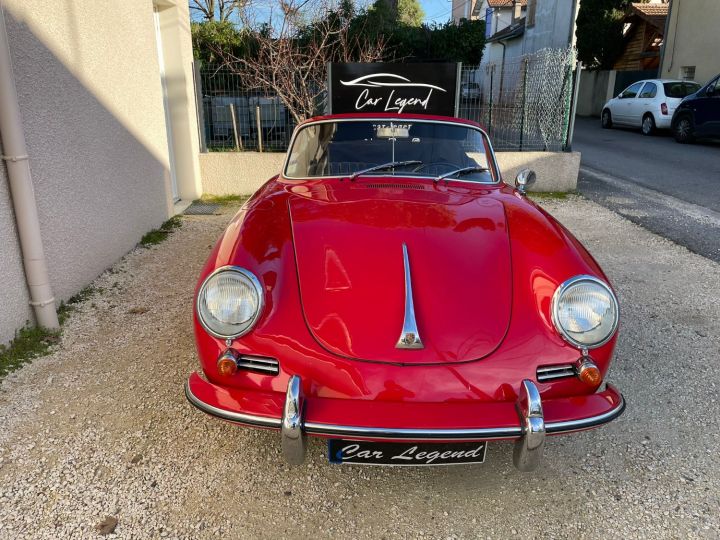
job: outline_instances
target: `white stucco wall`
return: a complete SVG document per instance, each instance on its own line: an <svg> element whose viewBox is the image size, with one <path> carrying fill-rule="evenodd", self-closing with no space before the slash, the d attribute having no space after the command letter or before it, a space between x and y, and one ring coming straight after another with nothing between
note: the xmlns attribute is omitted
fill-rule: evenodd
<svg viewBox="0 0 720 540"><path fill-rule="evenodd" d="M578 91L576 110L577 116L590 116L599 117L606 102L613 97L614 86L617 72L613 70L609 71L593 71L582 69L581 74Z"/></svg>
<svg viewBox="0 0 720 540"><path fill-rule="evenodd" d="M538 0L536 6L535 26L525 28L525 33L521 38L522 42L521 54L530 54L546 48L558 48L563 49L568 47L574 39L574 32L575 0L562 0L546 1Z"/></svg>
<svg viewBox="0 0 720 540"><path fill-rule="evenodd" d="M269 179L281 171L285 157L285 153L231 152L210 152L200 154L201 173L203 193L216 195L239 194L251 194Z"/></svg>
<svg viewBox="0 0 720 540"><path fill-rule="evenodd" d="M12 60L51 283L58 302L72 296L133 247L145 232L159 225L173 213L174 206L170 192L170 162L152 0L124 0L120 2L81 2L77 0L3 0ZM201 193L188 6L186 0L157 0L164 51L177 177L182 197L194 199ZM18 249L13 239L12 213L5 212L7 183L4 177L0 179L0 278L3 284L0 300L11 294L22 299L11 315L0 314L0 343L28 316L26 284L17 271Z"/></svg>
<svg viewBox="0 0 720 540"><path fill-rule="evenodd" d="M73 0L3 0L15 76L50 276L56 298L64 299L75 293L136 244L144 232L160 224L169 214L168 177L169 163L151 3L145 0L79 3Z"/></svg>
<svg viewBox="0 0 720 540"><path fill-rule="evenodd" d="M2 282L0 289L0 345L13 338L16 329L24 325L26 321L33 321L33 315L29 305L29 298L24 279L24 273L15 224L5 167L0 163L0 278ZM0 154L3 148L0 144Z"/></svg>
<svg viewBox="0 0 720 540"><path fill-rule="evenodd" d="M204 193L216 195L239 194L251 194L272 177L279 173L284 162L285 154L277 153L232 152L215 152L200 155L200 159ZM581 155L577 152L498 152L496 156L505 182L513 184L515 175L521 168L530 168L536 171L538 180L532 191L552 192L575 191Z"/></svg>
<svg viewBox="0 0 720 540"><path fill-rule="evenodd" d="M660 76L664 78L682 78L682 66L695 66L695 80L703 85L720 72L720 34L718 30L718 24L720 20L720 0L673 0L670 9L670 13L664 47L662 65Z"/></svg>
<svg viewBox="0 0 720 540"><path fill-rule="evenodd" d="M568 192L576 190L581 156L579 152L498 152L496 156L504 181L513 186L515 177L520 170L526 168L534 170L537 176L537 183L529 189L535 192Z"/></svg>
<svg viewBox="0 0 720 540"><path fill-rule="evenodd" d="M195 93L195 85L192 67L193 59L189 9L187 0L156 0L155 4L158 10L165 64L165 77L169 106L175 170L180 199L191 201L202 195L198 154L199 142Z"/></svg>

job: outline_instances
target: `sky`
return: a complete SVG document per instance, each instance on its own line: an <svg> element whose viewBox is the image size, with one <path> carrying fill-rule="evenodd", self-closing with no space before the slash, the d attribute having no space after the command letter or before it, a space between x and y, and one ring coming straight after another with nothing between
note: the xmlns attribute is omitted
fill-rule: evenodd
<svg viewBox="0 0 720 540"><path fill-rule="evenodd" d="M451 16L452 6L452 0L419 0L420 3L425 13L425 22L430 23L440 23L440 24L448 22ZM201 18L197 12L191 11L191 18L194 20L200 20ZM263 11L261 7L265 3L260 1L256 2L258 10ZM371 3L373 0L365 0L361 3Z"/></svg>
<svg viewBox="0 0 720 540"><path fill-rule="evenodd" d="M452 0L419 0L425 13L425 21L429 23L445 23L450 19L452 7Z"/></svg>

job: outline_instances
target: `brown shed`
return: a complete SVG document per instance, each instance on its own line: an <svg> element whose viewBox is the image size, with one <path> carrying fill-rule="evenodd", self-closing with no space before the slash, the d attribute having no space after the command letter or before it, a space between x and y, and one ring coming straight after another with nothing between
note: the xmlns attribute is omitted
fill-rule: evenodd
<svg viewBox="0 0 720 540"><path fill-rule="evenodd" d="M660 52L663 42L665 22L668 14L668 4L632 3L625 20L628 25L625 35L625 46L623 52L614 64L613 69L620 71L651 70L659 68Z"/></svg>

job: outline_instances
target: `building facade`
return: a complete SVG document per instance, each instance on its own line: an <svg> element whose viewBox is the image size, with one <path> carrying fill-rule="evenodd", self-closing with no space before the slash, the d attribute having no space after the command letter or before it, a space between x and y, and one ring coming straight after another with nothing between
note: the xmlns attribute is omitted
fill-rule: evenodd
<svg viewBox="0 0 720 540"><path fill-rule="evenodd" d="M483 63L501 63L548 48L557 49L565 49L575 43L575 21L580 0L528 0L524 2L516 1L511 4L511 17L510 24L504 27L498 26L499 30L489 36L483 58Z"/></svg>
<svg viewBox="0 0 720 540"><path fill-rule="evenodd" d="M14 163L24 159L29 165L40 234L55 305L69 298L135 246L143 234L175 213L178 200L193 200L201 194L198 154L198 136L187 0L126 0L122 2L79 2L75 0L0 0L0 16L8 37L1 46L14 81L27 156L5 156L11 133L0 133L5 163L0 164L0 286L0 344L10 340L17 329L34 320L26 277L28 261L21 248L24 214L18 215L16 197L11 196L10 184Z"/></svg>
<svg viewBox="0 0 720 540"><path fill-rule="evenodd" d="M489 37L512 24L515 9L519 9L521 16L524 16L527 8L527 0L519 0L515 2L511 0L453 0L453 8L452 12L453 20L456 23L463 18L472 20L476 20L480 19L486 21L486 37Z"/></svg>
<svg viewBox="0 0 720 540"><path fill-rule="evenodd" d="M665 40L662 52L661 68L659 76L666 78L691 79L704 84L720 72L720 33L717 26L720 21L720 0L671 0L665 31Z"/></svg>

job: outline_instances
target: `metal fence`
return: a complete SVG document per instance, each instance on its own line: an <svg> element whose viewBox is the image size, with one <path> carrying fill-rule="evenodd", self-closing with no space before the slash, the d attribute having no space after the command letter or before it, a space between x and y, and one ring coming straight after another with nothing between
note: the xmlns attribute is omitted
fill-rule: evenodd
<svg viewBox="0 0 720 540"><path fill-rule="evenodd" d="M565 149L568 135L573 88L574 54L572 49L563 50L545 49L534 54L506 60L503 64L490 63L462 68L459 116L476 121L483 125L490 135L496 150L545 151L559 151ZM202 117L205 145L209 151L235 150L240 151L286 151L295 124L295 120L272 89L256 90L244 87L239 75L219 66L205 65L199 72L200 93L202 98Z"/></svg>
<svg viewBox="0 0 720 540"><path fill-rule="evenodd" d="M459 116L479 122L487 129L496 150L535 151L560 151L566 147L570 118L573 91L574 53L572 49L561 50L545 49L533 54L507 60L503 63L489 63L474 67L463 67Z"/></svg>
<svg viewBox="0 0 720 540"><path fill-rule="evenodd" d="M277 95L271 88L262 90L250 89L243 85L239 75L222 66L204 65L199 71L199 81L202 103L202 116L205 145L209 151L245 150L258 151L286 151L295 125L294 119Z"/></svg>

